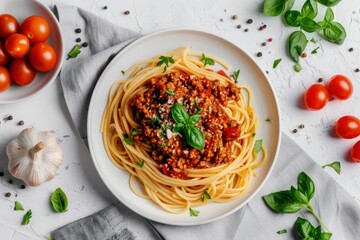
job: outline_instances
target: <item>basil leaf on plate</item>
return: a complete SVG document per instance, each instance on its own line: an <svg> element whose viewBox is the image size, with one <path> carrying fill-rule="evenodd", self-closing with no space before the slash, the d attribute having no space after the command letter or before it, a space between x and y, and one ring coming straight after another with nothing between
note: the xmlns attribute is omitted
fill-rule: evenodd
<svg viewBox="0 0 360 240"><path fill-rule="evenodd" d="M59 213L63 213L67 211L68 204L68 200L66 195L62 190L61 188L57 188L52 194L50 200L52 206L55 211Z"/></svg>
<svg viewBox="0 0 360 240"><path fill-rule="evenodd" d="M295 0L265 0L264 3L264 14L268 16L278 16L289 10L293 7Z"/></svg>
<svg viewBox="0 0 360 240"><path fill-rule="evenodd" d="M254 152L254 153L258 154L260 151L262 147L262 144L263 140L261 139L257 140L256 139L253 150Z"/></svg>
<svg viewBox="0 0 360 240"><path fill-rule="evenodd" d="M290 26L295 27L299 27L300 25L301 16L300 12L295 10L290 10L292 11L287 11L284 16L285 22Z"/></svg>
<svg viewBox="0 0 360 240"><path fill-rule="evenodd" d="M286 190L284 191L276 192L263 196L263 198L268 206L273 210L280 213L294 213L299 211L303 208L303 204L294 201L290 190Z"/></svg>
<svg viewBox="0 0 360 240"><path fill-rule="evenodd" d="M191 115L188 121L188 124L195 125L197 124L195 123L198 123L201 117L201 115L199 114L193 114L195 115Z"/></svg>
<svg viewBox="0 0 360 240"><path fill-rule="evenodd" d="M182 123L186 122L189 118L189 114L188 114L183 106L178 103L175 103L171 108L171 113L172 117L176 123Z"/></svg>
<svg viewBox="0 0 360 240"><path fill-rule="evenodd" d="M289 53L292 58L297 62L299 61L299 56L302 54L306 47L308 41L305 35L302 31L294 31L290 36L288 41L289 43Z"/></svg>
<svg viewBox="0 0 360 240"><path fill-rule="evenodd" d="M177 123L173 129L172 131L175 132L180 132L184 129L185 125L182 123Z"/></svg>
<svg viewBox="0 0 360 240"><path fill-rule="evenodd" d="M184 129L184 131L185 137L187 141L187 144L199 150L203 150L205 144L205 140L203 135L199 129L198 129L194 126L191 125Z"/></svg>

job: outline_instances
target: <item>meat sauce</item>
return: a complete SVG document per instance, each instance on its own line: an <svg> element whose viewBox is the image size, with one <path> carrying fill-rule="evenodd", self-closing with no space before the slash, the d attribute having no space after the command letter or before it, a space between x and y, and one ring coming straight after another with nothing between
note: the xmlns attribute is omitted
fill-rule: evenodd
<svg viewBox="0 0 360 240"><path fill-rule="evenodd" d="M229 118L221 107L221 105L226 106L229 100L239 101L240 88L234 84L228 84L228 86L222 86L218 80L212 81L205 78L201 78L181 72L176 72L160 77L151 78L146 83L147 91L136 95L131 101L131 105L134 115L136 121L142 125L134 137L136 144L141 144L146 143L152 147L151 156L160 165L160 170L163 174L171 177L185 179L188 173L186 169L197 168L207 168L233 161L231 146L240 136L240 125L235 121ZM172 119L171 108L175 103L179 103L185 108L189 115L198 113L202 115L196 126L202 133L205 139L205 145L203 150L199 150L188 145L185 137L180 133L173 132L176 122Z"/></svg>

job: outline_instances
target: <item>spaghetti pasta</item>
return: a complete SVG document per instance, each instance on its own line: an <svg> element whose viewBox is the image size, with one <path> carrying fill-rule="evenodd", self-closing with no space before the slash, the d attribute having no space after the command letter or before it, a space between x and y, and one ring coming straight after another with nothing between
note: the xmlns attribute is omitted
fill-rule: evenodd
<svg viewBox="0 0 360 240"><path fill-rule="evenodd" d="M252 98L251 91L247 86L237 87L228 77L206 68L201 60L203 53L189 52L189 47L182 47L161 56L156 56L152 59L140 62L126 71L127 79L117 81L110 87L108 102L104 111L101 124L104 146L109 157L118 168L126 170L130 174L129 181L130 187L135 194L141 197L150 199L168 212L175 213L182 213L190 208L210 202L225 202L230 201L240 196L248 189L255 174L254 169L258 168L266 159L265 147L261 148L261 155L253 151L258 120L251 103ZM202 102L204 111L198 106L197 97L194 104L189 102L185 111L192 112L197 116L194 126L201 135L204 142L202 146L186 144L188 135L184 132L176 131L175 126L191 126L175 121L170 109L156 109L160 112L165 110L162 119L150 118L148 110L137 106L137 101L152 101L143 97L153 94L149 81L155 86L160 82L166 82L171 87L175 78L185 84L175 83L182 87L191 85L190 81L198 87L203 88L196 83L200 78L203 84L209 82L210 86L216 86L220 89L229 90L228 97L224 100L221 91L211 90L209 99L213 99L215 95L220 97L215 101L219 106L217 115L222 116L219 120L231 125L230 130L238 129L239 135L234 135L234 131L227 134L225 129L220 126L221 132L217 135L219 139L215 144L212 137L203 137L207 130L204 126L199 127L200 122L205 122L212 112L211 108L215 108L214 104L207 105ZM166 101L164 106L186 105L184 100L176 96L182 93L167 91ZM207 56L228 70L229 65L222 60L214 56ZM192 162L182 156L192 156L192 151L196 153ZM144 189L140 190L135 187L135 182L139 182ZM177 152L176 143L186 147ZM198 94L200 100L205 96L191 90L193 94ZM165 125L159 123L167 119L172 120ZM148 122L154 129L144 126L144 121ZM165 59L161 67L159 63L159 59ZM154 138L150 137L150 133L158 133ZM179 153L178 157L170 155L175 152ZM160 130L168 135L160 136ZM144 110L140 118L138 111ZM219 141L221 146L217 147ZM222 154L229 153L228 156Z"/></svg>

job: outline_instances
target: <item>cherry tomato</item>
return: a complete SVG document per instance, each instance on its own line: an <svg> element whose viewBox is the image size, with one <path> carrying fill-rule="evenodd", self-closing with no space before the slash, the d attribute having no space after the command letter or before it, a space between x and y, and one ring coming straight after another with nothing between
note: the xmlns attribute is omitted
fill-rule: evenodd
<svg viewBox="0 0 360 240"><path fill-rule="evenodd" d="M233 140L237 139L240 135L240 130L236 127L228 127L223 130L223 134L226 140Z"/></svg>
<svg viewBox="0 0 360 240"><path fill-rule="evenodd" d="M319 110L323 108L327 103L329 98L329 94L327 90L323 85L319 84L314 84L309 87L305 93L304 98L304 103L306 108L312 110Z"/></svg>
<svg viewBox="0 0 360 240"><path fill-rule="evenodd" d="M54 68L57 62L55 50L49 45L45 43L39 43L32 47L30 51L29 58L31 64L37 71L42 72L47 72Z"/></svg>
<svg viewBox="0 0 360 240"><path fill-rule="evenodd" d="M330 80L328 84L328 91L330 95L331 96L336 99L340 100L344 100L348 99L352 95L353 89L352 83L351 82L346 76L340 75L334 75Z"/></svg>
<svg viewBox="0 0 360 240"><path fill-rule="evenodd" d="M360 163L360 139L353 147L351 151L351 160L354 162Z"/></svg>
<svg viewBox="0 0 360 240"><path fill-rule="evenodd" d="M9 14L1 14L0 17L0 37L1 39L6 40L11 34L19 32L20 28L19 24L15 17Z"/></svg>
<svg viewBox="0 0 360 240"><path fill-rule="evenodd" d="M30 64L26 59L16 59L11 62L10 66L10 70L11 76L13 81L19 85L23 86L28 84L32 82L34 80L36 73L36 71Z"/></svg>
<svg viewBox="0 0 360 240"><path fill-rule="evenodd" d="M5 48L5 46L3 42L1 40L0 43L0 65L6 65L10 60L10 58Z"/></svg>
<svg viewBox="0 0 360 240"><path fill-rule="evenodd" d="M29 42L28 38L25 35L16 33L11 35L6 39L5 46L6 50L11 57L14 58L21 58L25 56L28 53L30 45Z"/></svg>
<svg viewBox="0 0 360 240"><path fill-rule="evenodd" d="M38 43L44 42L49 38L50 32L50 28L48 22L43 17L39 16L31 16L27 18L26 18L21 25L20 30L21 33L27 36L29 40L31 45L34 45Z"/></svg>
<svg viewBox="0 0 360 240"><path fill-rule="evenodd" d="M0 66L0 92L4 92L5 91L10 87L11 83L11 79L9 71L5 67L1 66Z"/></svg>
<svg viewBox="0 0 360 240"><path fill-rule="evenodd" d="M344 116L339 119L338 120L336 124L336 132L338 136L344 138L349 139L354 138L360 135L360 120L356 117L348 115L349 116Z"/></svg>

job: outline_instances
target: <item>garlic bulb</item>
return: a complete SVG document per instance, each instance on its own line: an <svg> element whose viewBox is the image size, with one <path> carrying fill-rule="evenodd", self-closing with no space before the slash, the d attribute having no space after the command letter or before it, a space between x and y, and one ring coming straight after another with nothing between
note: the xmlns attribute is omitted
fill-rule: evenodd
<svg viewBox="0 0 360 240"><path fill-rule="evenodd" d="M39 132L31 127L23 130L18 136L7 145L6 152L9 160L8 167L10 173L16 178L22 179L26 183L31 186L36 186L52 179L55 175L57 170L63 161L63 153L52 133L48 132Z"/></svg>

